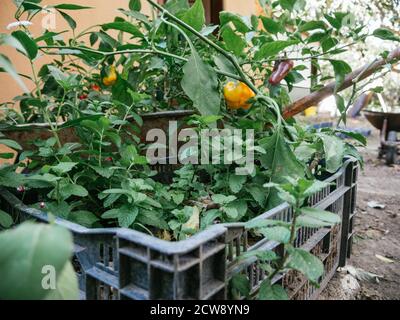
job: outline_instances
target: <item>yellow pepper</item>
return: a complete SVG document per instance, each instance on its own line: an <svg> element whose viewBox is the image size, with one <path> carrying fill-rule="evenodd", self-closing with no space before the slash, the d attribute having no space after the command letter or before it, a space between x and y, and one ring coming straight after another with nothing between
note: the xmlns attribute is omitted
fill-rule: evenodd
<svg viewBox="0 0 400 320"><path fill-rule="evenodd" d="M224 95L226 102L228 108L232 110L242 109L247 110L251 107L251 104L247 102L256 95L245 83L241 82L228 82L224 87Z"/></svg>
<svg viewBox="0 0 400 320"><path fill-rule="evenodd" d="M109 70L109 71L108 75L103 78L103 84L106 86L110 86L114 85L117 80L117 74L115 66L111 66Z"/></svg>

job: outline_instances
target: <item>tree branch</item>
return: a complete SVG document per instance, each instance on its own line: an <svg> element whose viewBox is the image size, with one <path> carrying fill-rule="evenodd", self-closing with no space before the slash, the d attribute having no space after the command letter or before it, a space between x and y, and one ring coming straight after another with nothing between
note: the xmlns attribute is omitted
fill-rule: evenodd
<svg viewBox="0 0 400 320"><path fill-rule="evenodd" d="M337 92L342 91L354 85L354 80L361 81L369 77L373 74L381 69L388 64L392 64L400 60L400 47L390 53L387 59L380 59L373 63L368 64L365 66L349 74L346 78L343 84ZM310 107L316 105L324 99L334 94L335 92L336 83L332 82L318 91L314 92L307 96L293 103L286 108L283 113L283 117L286 119L291 118L296 115L304 111Z"/></svg>

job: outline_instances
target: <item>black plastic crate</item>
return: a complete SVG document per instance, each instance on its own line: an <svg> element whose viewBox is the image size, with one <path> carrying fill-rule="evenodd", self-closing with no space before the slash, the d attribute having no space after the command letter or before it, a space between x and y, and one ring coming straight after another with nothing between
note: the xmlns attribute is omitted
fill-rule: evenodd
<svg viewBox="0 0 400 320"><path fill-rule="evenodd" d="M257 290L265 276L256 258L238 261L237 257L244 252L261 249L280 249L276 244L266 239L253 239L242 223L214 225L187 240L176 242L167 242L137 231L119 228L103 229L89 229L68 221L57 218L56 223L67 228L73 233L75 246L73 263L79 279L79 285L82 299L94 299L98 300L125 299L143 300L150 299L184 299L221 300L229 298L229 282L232 276L240 272L245 272L250 280L253 293ZM296 293L291 295L293 299L311 299L316 297L333 275L339 265L343 266L350 253L352 238L352 228L355 211L356 184L358 165L354 160L347 160L339 171L325 181L334 183L309 198L309 204L338 214L342 217L342 224L332 229L302 228L295 242L295 246L323 253L326 270L319 289L314 288L306 280L297 285L290 283ZM27 207L7 190L0 189L0 208L11 214L17 223L30 219L47 223L47 215L41 211ZM286 204L282 204L255 219L277 219L289 221L293 213L291 208ZM285 276L277 280L288 289L288 281Z"/></svg>

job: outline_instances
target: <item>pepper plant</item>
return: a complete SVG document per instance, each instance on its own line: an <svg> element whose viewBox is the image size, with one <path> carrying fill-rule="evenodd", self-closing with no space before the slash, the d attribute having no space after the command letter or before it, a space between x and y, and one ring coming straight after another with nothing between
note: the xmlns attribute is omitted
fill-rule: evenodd
<svg viewBox="0 0 400 320"><path fill-rule="evenodd" d="M9 45L24 54L32 68L32 75L23 75L36 85L32 93L27 90L7 57L0 55L0 67L14 77L26 92L3 106L1 129L11 130L37 123L46 123L52 137L34 141L32 149L23 151L19 157L20 163L0 168L0 184L22 194L35 192L37 208L88 227L124 227L140 230L167 240L183 240L215 223L248 221L285 201L293 206L295 213L291 223L264 221L248 227L270 239L285 244L285 253L281 258L271 252L255 253L259 259L267 262L268 278L261 287L260 298L268 298L271 291L283 294L273 284L274 277L290 268L298 270L315 282L320 274L320 265L316 259L292 245L299 226L330 226L338 222L335 215L304 207L306 198L325 184L318 180L324 173L334 173L342 166L345 156L358 156L354 145L341 139L338 134L349 136L365 145L365 138L341 129L312 129L283 118L282 111L290 101L289 94L295 84L303 80L302 71L312 66L312 91L334 76L336 83L336 96L343 120L347 105L339 92L345 78L353 69L338 57L348 47L371 36L360 23L344 27L342 22L348 13L326 13L321 21L306 21L302 12L304 1L260 1L266 13L248 18L228 12L220 12L220 26L207 26L202 1L198 0L190 7L187 1L169 0L164 7L152 0L146 0L155 12L151 19L140 12L141 0L130 0L129 10L119 9L120 15L112 21L78 32L75 20L66 12L91 8L69 4L61 4L52 6L68 23L73 32L71 39L63 40L62 33L47 31L37 38L29 30L29 21L36 15L45 10L40 1L17 1L16 24L18 30L0 36L0 44ZM205 128L218 128L254 130L255 169L247 176L239 176L232 165L187 164L174 173L172 183L166 184L159 181L144 155L146 147L138 137L143 126L142 115L154 111L194 109L194 115L184 123L199 131ZM41 54L55 57L52 62L35 71L34 62ZM71 128L76 132L76 141L65 143L60 137L63 131ZM327 75L319 65L325 61L333 67ZM21 146L8 139L0 142L18 150ZM390 34L381 30L373 35L394 40ZM9 225L9 219L0 211L2 225ZM267 4L274 12L267 13ZM11 107L20 106L20 113Z"/></svg>

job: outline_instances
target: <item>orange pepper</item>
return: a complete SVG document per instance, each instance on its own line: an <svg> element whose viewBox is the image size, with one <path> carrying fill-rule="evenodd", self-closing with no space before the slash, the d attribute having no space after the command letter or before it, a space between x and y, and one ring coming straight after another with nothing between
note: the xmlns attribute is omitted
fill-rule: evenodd
<svg viewBox="0 0 400 320"><path fill-rule="evenodd" d="M106 86L110 86L114 85L117 80L117 74L115 66L111 66L109 70L109 72L107 76L103 78L103 84Z"/></svg>
<svg viewBox="0 0 400 320"><path fill-rule="evenodd" d="M228 82L224 87L224 95L228 109L235 110L242 109L246 110L250 109L251 105L248 101L256 95L245 83L241 82Z"/></svg>

